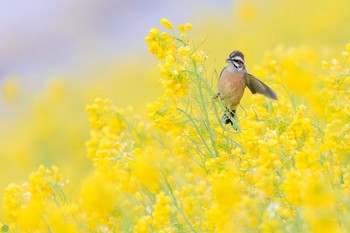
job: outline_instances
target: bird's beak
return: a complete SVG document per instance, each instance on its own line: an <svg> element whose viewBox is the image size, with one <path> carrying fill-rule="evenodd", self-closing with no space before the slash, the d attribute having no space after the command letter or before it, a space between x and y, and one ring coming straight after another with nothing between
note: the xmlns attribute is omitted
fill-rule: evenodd
<svg viewBox="0 0 350 233"><path fill-rule="evenodd" d="M228 58L226 59L226 63L228 63L232 61L230 60L232 59Z"/></svg>

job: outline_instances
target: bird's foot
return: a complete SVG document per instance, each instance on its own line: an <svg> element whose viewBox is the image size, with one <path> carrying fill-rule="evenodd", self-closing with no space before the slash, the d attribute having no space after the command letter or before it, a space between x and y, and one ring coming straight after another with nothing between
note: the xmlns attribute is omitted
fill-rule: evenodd
<svg viewBox="0 0 350 233"><path fill-rule="evenodd" d="M222 94L218 93L214 96L214 100L220 99L221 101L222 99L221 95Z"/></svg>
<svg viewBox="0 0 350 233"><path fill-rule="evenodd" d="M238 127L237 121L238 123L237 117L235 113L236 113L236 110L226 110L223 115L221 121L222 123L227 124L231 124L234 129L236 130L238 129L237 125Z"/></svg>

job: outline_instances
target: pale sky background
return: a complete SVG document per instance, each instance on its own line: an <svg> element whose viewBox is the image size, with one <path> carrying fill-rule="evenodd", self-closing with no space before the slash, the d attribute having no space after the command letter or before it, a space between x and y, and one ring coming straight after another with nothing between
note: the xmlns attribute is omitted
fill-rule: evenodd
<svg viewBox="0 0 350 233"><path fill-rule="evenodd" d="M86 65L106 61L121 59L125 54L134 52L143 53L147 51L143 38L148 32L151 27L158 26L160 18L164 17L168 18L176 24L187 22L194 18L207 17L198 13L209 8L214 11L231 10L232 1L228 0L178 0L174 1L150 0L67 0L59 1L55 0L13 1L8 0L0 2L0 81L6 76L14 73L20 76L22 81L27 84L34 84L40 82L52 75L62 74L72 76L77 72L83 70Z"/></svg>

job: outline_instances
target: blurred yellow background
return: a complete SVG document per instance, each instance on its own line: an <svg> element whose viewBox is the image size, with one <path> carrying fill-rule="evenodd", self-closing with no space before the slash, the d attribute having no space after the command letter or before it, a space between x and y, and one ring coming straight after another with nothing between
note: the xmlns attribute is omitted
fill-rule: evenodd
<svg viewBox="0 0 350 233"><path fill-rule="evenodd" d="M147 103L154 101L160 94L159 73L156 59L148 53L143 38L151 27L159 24L160 17L166 17L176 24L190 22L195 26L191 33L195 46L199 46L209 54L208 72L214 76L220 72L229 53L236 49L242 50L246 57L247 70L254 71L255 66L261 64L266 53L282 46L288 49L288 53L282 59L282 66L296 72L287 74L285 85L299 101L308 103L308 92L314 88L316 77L310 74L320 67L322 61L340 53L349 41L350 2L346 0L324 1L275 1L271 0L221 1L208 0L204 1L124 1L98 0L86 1L81 0L72 2L50 3L43 1L28 3L0 2L0 84L1 88L0 113L0 191L10 183L21 183L27 180L28 175L40 165L57 165L65 177L69 177L73 184L77 184L92 168L91 162L86 158L85 143L89 137L89 129L85 105L92 102L96 97L108 97L118 106L133 106L139 114L146 116ZM244 97L243 105L249 104L250 93ZM1 204L0 217L3 217L3 208ZM300 60L294 58L300 55Z"/></svg>

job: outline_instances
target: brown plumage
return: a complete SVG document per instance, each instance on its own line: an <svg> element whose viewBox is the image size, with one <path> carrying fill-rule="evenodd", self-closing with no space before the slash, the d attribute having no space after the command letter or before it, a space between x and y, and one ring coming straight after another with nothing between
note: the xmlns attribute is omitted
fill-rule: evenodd
<svg viewBox="0 0 350 233"><path fill-rule="evenodd" d="M220 96L224 103L226 107L232 110L236 108L240 101L244 93L244 91L246 86L246 82L244 78L244 73L236 73L231 71L227 69L224 69L221 74L218 81L218 90L220 94Z"/></svg>
<svg viewBox="0 0 350 233"><path fill-rule="evenodd" d="M247 73L244 62L244 56L242 52L238 51L233 51L230 55L226 62L229 64L222 71L219 77L218 82L218 96L223 102L227 109L222 118L222 120L225 124L229 124L233 125L232 118L236 118L235 113L236 109L239 104L244 92L246 85L253 94L258 93L272 99L277 100L277 94L273 90L260 80L251 74Z"/></svg>

